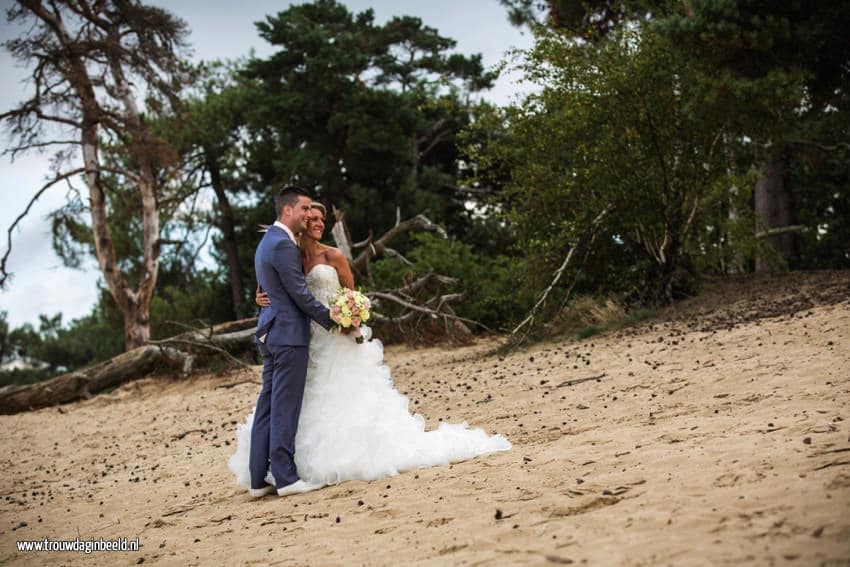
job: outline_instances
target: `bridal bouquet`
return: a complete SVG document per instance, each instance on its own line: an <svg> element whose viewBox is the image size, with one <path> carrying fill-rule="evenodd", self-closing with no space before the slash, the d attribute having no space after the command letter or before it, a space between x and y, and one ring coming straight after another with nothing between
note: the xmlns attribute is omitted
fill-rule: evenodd
<svg viewBox="0 0 850 567"><path fill-rule="evenodd" d="M340 288L339 293L330 300L330 315L332 320L342 329L351 328L355 329L353 335L356 339L358 343L362 343L364 338L360 328L362 324L369 320L371 305L369 298L361 292L345 288Z"/></svg>

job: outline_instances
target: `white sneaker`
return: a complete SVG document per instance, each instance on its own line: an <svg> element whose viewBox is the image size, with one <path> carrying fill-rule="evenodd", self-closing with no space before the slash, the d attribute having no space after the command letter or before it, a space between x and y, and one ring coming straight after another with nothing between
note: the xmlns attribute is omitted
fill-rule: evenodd
<svg viewBox="0 0 850 567"><path fill-rule="evenodd" d="M276 486L266 485L265 487L258 489L249 489L249 493L252 498L258 498L270 494L274 493L276 490Z"/></svg>
<svg viewBox="0 0 850 567"><path fill-rule="evenodd" d="M287 495L303 493L321 488L321 485L313 484L306 482L300 479L298 481L276 490L279 496L287 496Z"/></svg>

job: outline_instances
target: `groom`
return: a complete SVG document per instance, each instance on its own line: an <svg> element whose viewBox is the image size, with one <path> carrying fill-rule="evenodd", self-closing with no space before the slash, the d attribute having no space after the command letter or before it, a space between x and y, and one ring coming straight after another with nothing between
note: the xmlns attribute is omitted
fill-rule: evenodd
<svg viewBox="0 0 850 567"><path fill-rule="evenodd" d="M308 491L315 487L299 479L294 460L295 440L305 384L310 336L309 318L328 329L333 325L328 311L307 289L300 251L295 242L295 235L304 231L311 211L311 200L306 190L293 186L283 187L275 199L277 221L269 228L256 250L255 267L258 284L270 296L271 306L261 309L255 339L263 359L263 381L256 407L251 435L249 466L251 481L250 495L257 497L277 491L280 496ZM264 481L269 465L277 486L269 485Z"/></svg>

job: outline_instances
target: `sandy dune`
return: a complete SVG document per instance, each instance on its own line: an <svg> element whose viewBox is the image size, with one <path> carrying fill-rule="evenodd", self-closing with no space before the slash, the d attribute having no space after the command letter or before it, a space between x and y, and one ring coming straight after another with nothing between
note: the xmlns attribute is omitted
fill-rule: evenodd
<svg viewBox="0 0 850 567"><path fill-rule="evenodd" d="M507 435L515 449L451 466L426 469L375 482L350 482L299 496L253 500L235 486L226 466L235 423L251 410L259 385L259 369L183 379L147 378L88 401L0 419L0 564L220 564L365 565L398 563L486 565L605 564L662 565L743 564L850 565L850 272L834 272L727 281L710 285L706 293L639 327L578 341L549 342L506 356L491 354L500 341L490 338L462 348L386 349L396 383L433 427L439 420L462 421ZM139 537L140 552L18 553L16 540Z"/></svg>

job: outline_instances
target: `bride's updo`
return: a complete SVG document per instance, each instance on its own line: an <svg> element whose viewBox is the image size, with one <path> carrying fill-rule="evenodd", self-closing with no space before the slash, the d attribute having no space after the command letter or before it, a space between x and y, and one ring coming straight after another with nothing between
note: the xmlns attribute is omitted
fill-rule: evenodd
<svg viewBox="0 0 850 567"><path fill-rule="evenodd" d="M312 201L314 202L311 202L311 208L319 210L322 212L323 218L327 218L327 210L325 206L321 203L316 201Z"/></svg>

